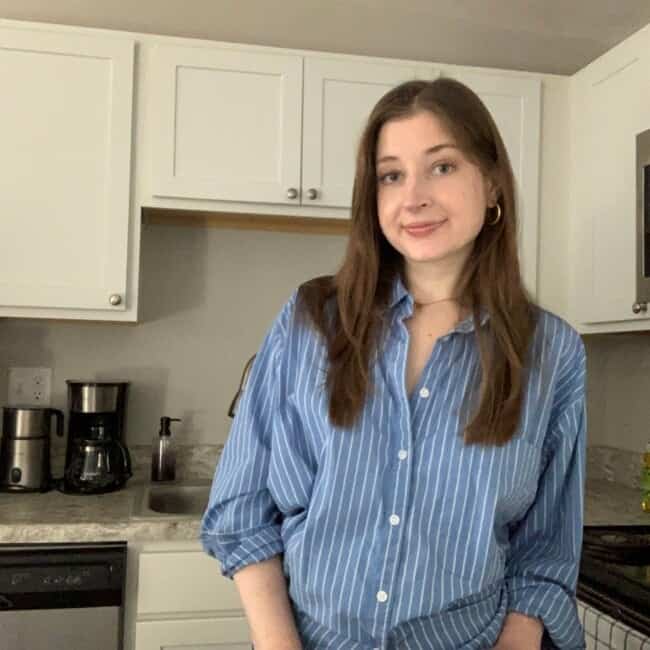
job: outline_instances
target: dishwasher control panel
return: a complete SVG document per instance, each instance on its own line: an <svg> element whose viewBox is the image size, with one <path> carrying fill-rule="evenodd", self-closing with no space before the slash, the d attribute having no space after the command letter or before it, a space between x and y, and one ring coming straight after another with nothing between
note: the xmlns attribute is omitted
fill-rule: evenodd
<svg viewBox="0 0 650 650"><path fill-rule="evenodd" d="M35 593L48 591L102 589L111 588L113 575L118 573L109 565L79 565L74 566L14 567L10 569L0 570L0 593L7 594L25 592Z"/></svg>

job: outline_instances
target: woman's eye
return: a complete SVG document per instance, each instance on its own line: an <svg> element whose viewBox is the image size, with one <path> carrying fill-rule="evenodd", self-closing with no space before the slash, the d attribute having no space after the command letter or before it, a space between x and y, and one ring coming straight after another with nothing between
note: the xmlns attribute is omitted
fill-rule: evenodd
<svg viewBox="0 0 650 650"><path fill-rule="evenodd" d="M448 174L455 169L455 165L451 163L438 163L433 166L432 171L437 174L444 175Z"/></svg>
<svg viewBox="0 0 650 650"><path fill-rule="evenodd" d="M378 179L379 183L384 184L390 184L394 183L399 179L400 173L394 171L378 175Z"/></svg>

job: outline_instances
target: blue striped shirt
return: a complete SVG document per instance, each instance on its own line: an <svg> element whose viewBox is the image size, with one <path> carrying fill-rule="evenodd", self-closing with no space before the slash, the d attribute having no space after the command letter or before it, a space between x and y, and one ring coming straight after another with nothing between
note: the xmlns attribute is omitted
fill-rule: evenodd
<svg viewBox="0 0 650 650"><path fill-rule="evenodd" d="M324 342L312 327L296 318L296 293L287 303L267 335L257 357L216 472L200 533L205 550L220 561L222 573L230 577L242 567L281 554L292 606L304 649L476 649L493 647L509 610L541 618L550 648L584 648L584 636L576 613L575 594L581 545L585 446L585 352L580 336L562 319L540 309L527 372L523 413L515 436L504 446L463 445L461 403L468 382L477 381L480 364L471 317L437 340L416 388L408 396L405 385L408 333L404 320L412 314L413 298L398 281L389 308L389 332L371 369L373 388L356 425L346 430L333 428L328 421L328 401L324 387L327 353Z"/></svg>

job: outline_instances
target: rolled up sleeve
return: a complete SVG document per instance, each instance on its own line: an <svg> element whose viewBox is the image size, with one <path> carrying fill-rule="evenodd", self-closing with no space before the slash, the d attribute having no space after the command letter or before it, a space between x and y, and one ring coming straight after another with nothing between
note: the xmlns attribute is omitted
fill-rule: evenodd
<svg viewBox="0 0 650 650"><path fill-rule="evenodd" d="M205 551L220 562L222 574L231 578L240 569L282 553L284 549L281 534L282 516L273 499L267 484L272 445L274 415L278 407L279 366L284 344L287 314L292 305L289 301L267 335L254 361L245 390L240 400L230 433L215 473L208 505L201 522L200 539Z"/></svg>
<svg viewBox="0 0 650 650"><path fill-rule="evenodd" d="M582 541L586 426L585 381L585 363L584 346L576 334L575 346L568 370L559 383L560 404L553 417L544 451L545 464L540 477L536 499L524 518L510 530L510 545L506 566L506 579L508 594L508 609L542 620L544 627L544 646L564 650L585 648L584 635L578 618L575 597Z"/></svg>

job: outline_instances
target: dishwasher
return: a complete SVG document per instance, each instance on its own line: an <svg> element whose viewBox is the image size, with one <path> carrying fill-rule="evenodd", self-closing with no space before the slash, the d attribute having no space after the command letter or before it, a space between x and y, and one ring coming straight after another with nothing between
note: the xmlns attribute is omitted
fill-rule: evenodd
<svg viewBox="0 0 650 650"><path fill-rule="evenodd" d="M0 544L0 649L5 650L123 650L123 610L127 543L122 541L105 543L63 544Z"/></svg>

